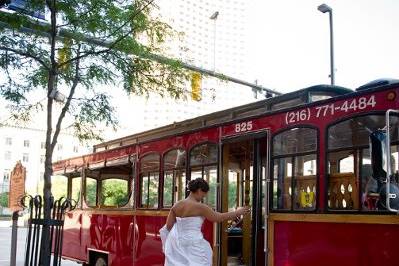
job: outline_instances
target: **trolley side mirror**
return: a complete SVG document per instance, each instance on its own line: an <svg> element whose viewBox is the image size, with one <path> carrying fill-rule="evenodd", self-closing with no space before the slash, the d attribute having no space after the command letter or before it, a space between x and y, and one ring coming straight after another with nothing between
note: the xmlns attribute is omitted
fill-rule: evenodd
<svg viewBox="0 0 399 266"><path fill-rule="evenodd" d="M371 159L373 178L376 179L379 184L381 184L386 181L387 173L387 165L388 165L386 153L386 144L387 140L386 133L382 130L377 130L370 134L370 147Z"/></svg>

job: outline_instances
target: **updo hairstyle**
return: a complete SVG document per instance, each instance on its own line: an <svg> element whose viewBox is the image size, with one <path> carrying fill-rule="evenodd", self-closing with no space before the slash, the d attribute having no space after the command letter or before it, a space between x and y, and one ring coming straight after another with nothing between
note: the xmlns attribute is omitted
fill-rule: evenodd
<svg viewBox="0 0 399 266"><path fill-rule="evenodd" d="M204 192L208 192L209 190L209 186L207 182L202 178L196 178L196 179L189 181L188 186L188 190L192 192L196 192L199 189Z"/></svg>

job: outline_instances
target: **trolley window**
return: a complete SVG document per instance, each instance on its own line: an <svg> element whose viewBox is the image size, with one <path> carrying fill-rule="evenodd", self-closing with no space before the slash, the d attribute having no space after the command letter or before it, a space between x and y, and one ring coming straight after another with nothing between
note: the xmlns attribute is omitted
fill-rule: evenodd
<svg viewBox="0 0 399 266"><path fill-rule="evenodd" d="M140 161L140 180L139 178L140 186L140 198L139 207L144 208L158 208L158 198L160 162L160 156L154 153L144 156Z"/></svg>
<svg viewBox="0 0 399 266"><path fill-rule="evenodd" d="M97 179L89 177L86 177L85 196L86 204L91 207L95 207L97 204Z"/></svg>
<svg viewBox="0 0 399 266"><path fill-rule="evenodd" d="M369 134L377 130L384 128L386 123L384 115L366 115L351 118L330 126L327 132L328 140L328 150L327 154L328 162L328 207L332 210L355 210L374 211L383 209L379 204L379 195L382 184L378 184L376 180L372 177L372 170L369 141ZM399 137L398 133L399 121L398 117L392 117L390 122L391 126L391 155L392 171L394 176L398 177L398 151Z"/></svg>
<svg viewBox="0 0 399 266"><path fill-rule="evenodd" d="M101 181L101 206L122 206L126 205L129 199L129 190L128 181L123 179L117 178L109 178Z"/></svg>
<svg viewBox="0 0 399 266"><path fill-rule="evenodd" d="M74 201L78 202L80 201L81 187L81 177L73 177L72 180L71 197L71 199L76 200Z"/></svg>
<svg viewBox="0 0 399 266"><path fill-rule="evenodd" d="M62 175L54 175L51 177L52 183L52 193L54 197L55 200L57 200L62 197L67 197L68 189L68 180L70 177ZM42 182L40 182L40 186L39 191L42 191L43 186ZM43 178L41 175L41 179Z"/></svg>
<svg viewBox="0 0 399 266"><path fill-rule="evenodd" d="M73 199L77 203L80 199L81 182L81 178L82 177L71 174L67 174L65 175L56 175L52 176L52 185L53 183L52 193L54 197L55 201L62 197ZM70 187L70 195L68 195L68 187Z"/></svg>
<svg viewBox="0 0 399 266"><path fill-rule="evenodd" d="M216 202L217 193L216 195L217 187L217 172L218 152L218 148L216 144L209 143L205 143L197 146L192 149L190 153L190 174L191 180L198 178L203 178L208 182L210 189L207 196L203 202L214 208L216 208Z"/></svg>
<svg viewBox="0 0 399 266"><path fill-rule="evenodd" d="M272 170L273 184L272 208L276 210L315 210L316 203L317 149L317 133L316 129L308 128L293 128L277 134L273 138Z"/></svg>
<svg viewBox="0 0 399 266"><path fill-rule="evenodd" d="M185 150L181 149L176 149L168 152L164 155L163 166L164 171L163 194L163 207L171 207L175 201L176 202L185 198L186 186L186 154Z"/></svg>

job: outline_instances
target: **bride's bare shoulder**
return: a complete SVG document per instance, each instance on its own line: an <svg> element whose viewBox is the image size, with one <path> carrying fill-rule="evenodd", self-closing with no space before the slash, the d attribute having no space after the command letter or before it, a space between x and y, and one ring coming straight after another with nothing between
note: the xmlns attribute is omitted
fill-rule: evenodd
<svg viewBox="0 0 399 266"><path fill-rule="evenodd" d="M175 210L180 210L186 207L184 206L187 206L187 202L184 198L183 200L181 200L177 202L172 206L172 210L177 211Z"/></svg>
<svg viewBox="0 0 399 266"><path fill-rule="evenodd" d="M173 211L178 217L183 216L203 216L210 210L209 206L205 204L200 202L196 202L189 200L182 200L180 201L175 203L173 207L172 208Z"/></svg>
<svg viewBox="0 0 399 266"><path fill-rule="evenodd" d="M199 214L199 215L203 215L202 216L206 213L212 209L206 204L201 202L195 202L193 203L192 203L191 207L196 210Z"/></svg>
<svg viewBox="0 0 399 266"><path fill-rule="evenodd" d="M187 200L185 199L178 201L174 204L172 208L177 207L183 206L187 204Z"/></svg>

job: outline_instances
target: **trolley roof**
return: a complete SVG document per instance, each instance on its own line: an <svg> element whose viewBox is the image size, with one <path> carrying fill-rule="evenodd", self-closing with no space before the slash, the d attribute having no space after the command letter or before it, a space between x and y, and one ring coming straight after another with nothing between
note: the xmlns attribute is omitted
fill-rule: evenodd
<svg viewBox="0 0 399 266"><path fill-rule="evenodd" d="M226 123L239 119L268 113L317 101L353 92L353 90L338 86L324 85L317 85L289 93L240 106L193 118L154 129L97 144L93 146L93 151L97 152L135 144L155 139L181 134L189 131Z"/></svg>

